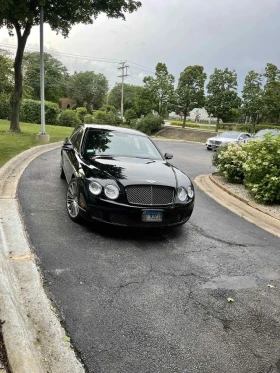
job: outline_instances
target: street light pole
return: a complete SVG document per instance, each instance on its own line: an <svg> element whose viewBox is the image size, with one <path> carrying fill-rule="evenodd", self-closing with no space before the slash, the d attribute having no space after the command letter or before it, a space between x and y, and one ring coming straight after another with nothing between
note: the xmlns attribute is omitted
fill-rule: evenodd
<svg viewBox="0 0 280 373"><path fill-rule="evenodd" d="M47 142L50 140L49 135L46 134L45 129L45 98L44 77L44 34L43 30L44 18L43 7L41 7L40 14L40 87L41 109L41 132L36 136L37 140Z"/></svg>

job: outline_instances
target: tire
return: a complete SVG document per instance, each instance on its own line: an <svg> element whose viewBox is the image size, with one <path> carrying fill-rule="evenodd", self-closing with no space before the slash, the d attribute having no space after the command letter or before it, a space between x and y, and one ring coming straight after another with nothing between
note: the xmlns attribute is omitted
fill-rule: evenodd
<svg viewBox="0 0 280 373"><path fill-rule="evenodd" d="M213 150L211 148L207 147L205 148L209 151Z"/></svg>
<svg viewBox="0 0 280 373"><path fill-rule="evenodd" d="M72 220L77 223L81 222L82 219L78 203L78 190L77 181L74 179L72 179L69 184L67 189L66 200L66 206L68 214L71 220Z"/></svg>
<svg viewBox="0 0 280 373"><path fill-rule="evenodd" d="M62 158L61 156L60 167L60 178L64 180L66 179L66 177L63 169L62 162Z"/></svg>

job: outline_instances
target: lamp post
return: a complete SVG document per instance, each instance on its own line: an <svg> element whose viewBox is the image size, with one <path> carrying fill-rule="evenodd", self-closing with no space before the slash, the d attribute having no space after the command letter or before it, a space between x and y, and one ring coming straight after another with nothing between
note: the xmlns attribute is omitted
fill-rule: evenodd
<svg viewBox="0 0 280 373"><path fill-rule="evenodd" d="M43 6L40 11L40 84L41 112L41 132L35 136L38 141L49 142L50 138L49 135L46 134L45 129L45 108L44 104L45 100L44 77L44 40L43 27L44 21Z"/></svg>

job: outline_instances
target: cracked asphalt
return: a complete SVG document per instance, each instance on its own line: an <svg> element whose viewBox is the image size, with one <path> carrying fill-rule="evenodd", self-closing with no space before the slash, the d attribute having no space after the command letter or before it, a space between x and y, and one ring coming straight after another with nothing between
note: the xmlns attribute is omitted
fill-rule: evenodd
<svg viewBox="0 0 280 373"><path fill-rule="evenodd" d="M211 199L200 190L196 190L196 201L194 214L186 225L175 229L144 231L89 224L77 225L68 218L65 206L66 182L59 179L59 149L42 155L32 162L21 177L18 193L24 223L45 279L46 289L57 308L74 346L80 355L89 373L275 373L280 372L280 240L229 211ZM174 153L173 164L179 167L191 177L211 172L211 152L207 152L203 145L168 141L156 141L162 151ZM235 302L229 303L227 297L233 298Z"/></svg>

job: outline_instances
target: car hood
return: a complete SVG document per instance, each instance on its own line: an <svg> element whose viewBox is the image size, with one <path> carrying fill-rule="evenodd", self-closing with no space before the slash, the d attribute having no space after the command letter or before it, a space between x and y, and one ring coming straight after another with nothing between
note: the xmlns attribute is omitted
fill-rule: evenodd
<svg viewBox="0 0 280 373"><path fill-rule="evenodd" d="M218 138L217 136L215 137L209 138L208 141L211 140L225 142L234 142L239 140L231 138L223 137L219 136Z"/></svg>
<svg viewBox="0 0 280 373"><path fill-rule="evenodd" d="M113 179L117 182L119 182L124 186L136 184L146 184L150 185L157 184L168 186L177 187L179 179L180 183L182 178L186 180L187 176L169 163L163 160L153 160L136 158L120 157L105 158L97 157L89 160L91 176L101 179Z"/></svg>

